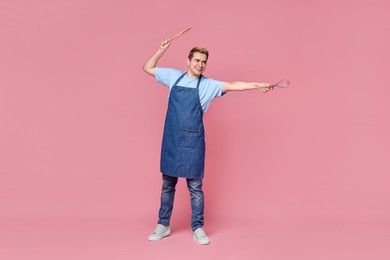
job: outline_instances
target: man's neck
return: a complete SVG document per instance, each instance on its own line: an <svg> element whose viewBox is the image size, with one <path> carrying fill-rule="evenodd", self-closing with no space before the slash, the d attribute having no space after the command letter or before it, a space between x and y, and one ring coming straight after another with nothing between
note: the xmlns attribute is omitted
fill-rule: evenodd
<svg viewBox="0 0 390 260"><path fill-rule="evenodd" d="M191 78L198 78L201 76L195 75L193 75L188 69L186 75Z"/></svg>

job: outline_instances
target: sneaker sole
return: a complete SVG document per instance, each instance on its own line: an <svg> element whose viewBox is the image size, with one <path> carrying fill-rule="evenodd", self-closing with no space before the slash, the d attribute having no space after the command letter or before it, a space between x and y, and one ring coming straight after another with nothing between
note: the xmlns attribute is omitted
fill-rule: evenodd
<svg viewBox="0 0 390 260"><path fill-rule="evenodd" d="M193 237L193 239L197 241L195 242L199 242L197 243L201 245L206 245L210 244L210 241L201 241L196 238L194 234Z"/></svg>
<svg viewBox="0 0 390 260"><path fill-rule="evenodd" d="M169 229L168 231L164 233L159 237L148 237L148 240L151 241L156 241L160 240L165 237L170 235L171 231Z"/></svg>

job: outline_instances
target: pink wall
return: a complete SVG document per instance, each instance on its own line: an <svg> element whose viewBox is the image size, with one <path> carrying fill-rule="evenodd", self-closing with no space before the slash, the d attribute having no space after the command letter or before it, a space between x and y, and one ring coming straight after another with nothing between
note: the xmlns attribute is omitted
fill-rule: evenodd
<svg viewBox="0 0 390 260"><path fill-rule="evenodd" d="M240 80L274 82L286 77L293 83L290 89L279 89L263 95L259 92L229 93L226 97L215 100L205 116L207 141L206 174L205 184L207 217L210 221L247 217L256 219L380 221L390 219L389 165L390 139L390 91L387 74L390 66L388 1L288 1L198 1L194 4L176 0L156 1L99 1L72 0L68 1L2 1L0 8L0 217L85 216L104 216L129 215L155 224L160 188L159 155L166 104L167 89L159 85L141 69L144 62L158 47L161 40L191 25L192 30L174 42L159 65L185 69L187 51L198 44L211 50L206 76L224 81ZM179 186L175 211L188 210L188 196L182 181ZM178 221L180 213L173 216Z"/></svg>

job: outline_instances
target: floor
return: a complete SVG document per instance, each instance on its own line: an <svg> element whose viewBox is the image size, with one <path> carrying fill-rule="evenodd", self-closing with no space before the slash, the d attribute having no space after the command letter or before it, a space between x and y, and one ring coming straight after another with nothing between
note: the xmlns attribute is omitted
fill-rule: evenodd
<svg viewBox="0 0 390 260"><path fill-rule="evenodd" d="M386 260L390 259L390 223L310 222L257 221L245 219L228 223L226 220L209 224L205 228L211 241L211 245L205 246L198 245L192 238L192 233L185 223L172 224L172 234L162 240L155 242L147 242L147 235L153 230L154 225L149 218L124 216L120 218L69 217L65 218L57 217L29 219L17 218L2 218L0 224L0 259L5 260L37 259L42 260L51 259L94 260L107 259L111 260L128 259L209 259L225 260L234 259L300 260L327 259L332 260L345 259L358 260L363 259Z"/></svg>

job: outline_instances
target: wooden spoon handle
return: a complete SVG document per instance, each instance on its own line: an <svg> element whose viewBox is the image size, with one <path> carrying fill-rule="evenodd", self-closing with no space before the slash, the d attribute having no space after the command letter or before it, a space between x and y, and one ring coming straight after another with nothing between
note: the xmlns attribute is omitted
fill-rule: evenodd
<svg viewBox="0 0 390 260"><path fill-rule="evenodd" d="M185 33L191 29L189 26L188 28L187 28L178 34L174 36L169 39L171 41L175 39Z"/></svg>

